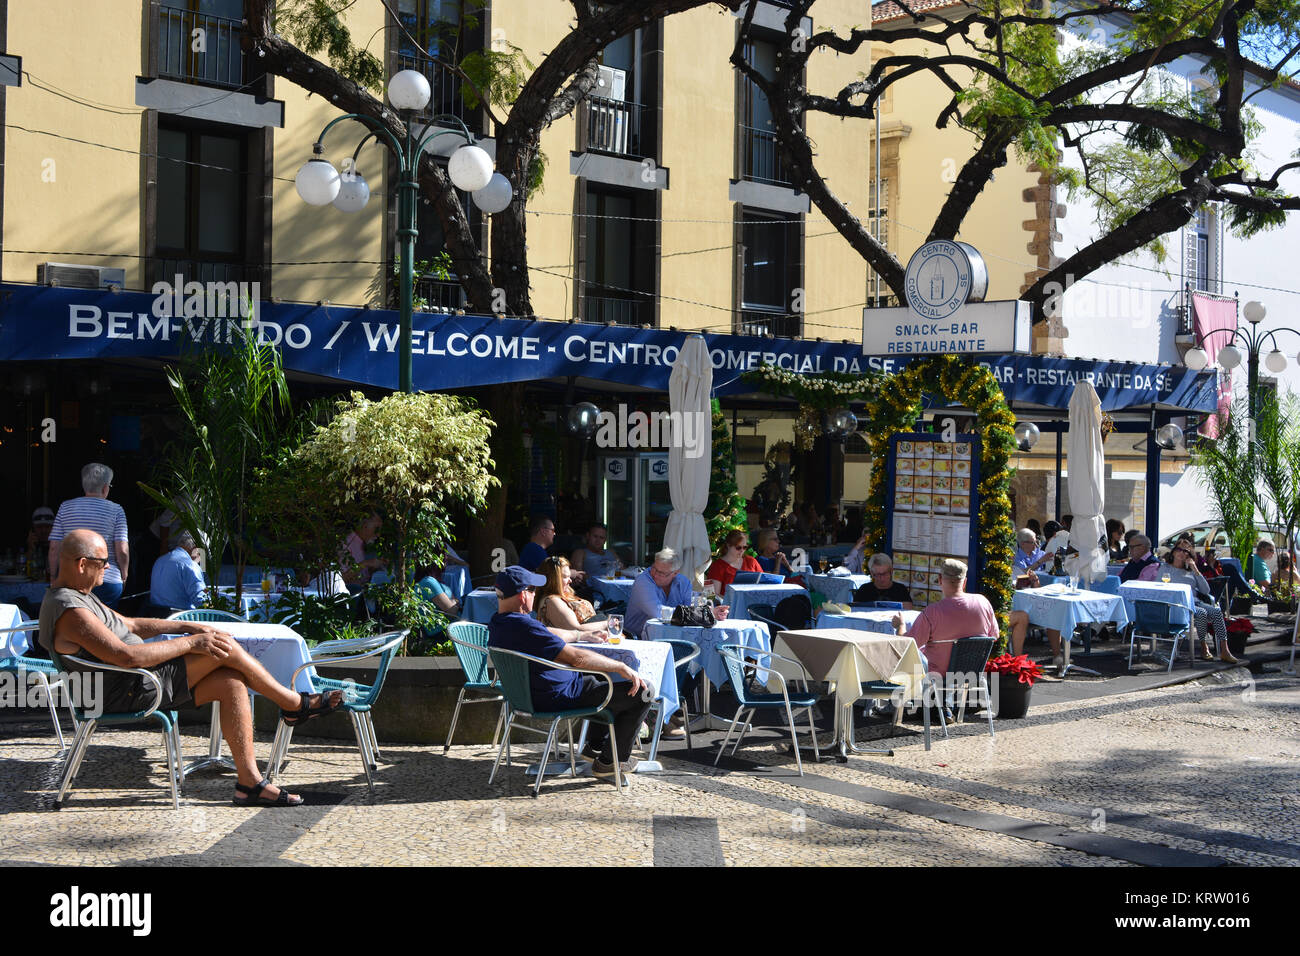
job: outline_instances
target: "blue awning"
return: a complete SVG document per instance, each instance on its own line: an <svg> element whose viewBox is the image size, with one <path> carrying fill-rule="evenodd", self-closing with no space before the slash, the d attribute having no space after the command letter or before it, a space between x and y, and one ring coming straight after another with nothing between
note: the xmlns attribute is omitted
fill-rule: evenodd
<svg viewBox="0 0 1300 956"><path fill-rule="evenodd" d="M413 376L416 389L432 391L573 376L667 392L669 371L688 332L484 316L417 313L413 321ZM241 319L215 306L144 293L0 284L0 361L80 359L174 358L197 343L230 343L240 332ZM1010 403L1065 410L1076 381L1092 381L1106 410L1156 406L1173 411L1212 412L1217 408L1217 373L1168 365L1010 355L985 357L982 362L994 371ZM262 340L280 347L287 370L382 388L397 387L399 320L395 311L261 301L256 324ZM913 358L861 355L861 345L704 333L715 369L714 394L722 396L753 393L739 375L765 363L800 373L898 371Z"/></svg>

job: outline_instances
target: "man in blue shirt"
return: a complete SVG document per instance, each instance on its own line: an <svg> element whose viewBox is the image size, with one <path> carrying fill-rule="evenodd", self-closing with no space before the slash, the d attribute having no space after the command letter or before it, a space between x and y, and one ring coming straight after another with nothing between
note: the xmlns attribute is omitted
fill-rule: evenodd
<svg viewBox="0 0 1300 956"><path fill-rule="evenodd" d="M1018 577L1038 568L1052 560L1051 555L1037 547L1037 536L1031 529L1025 528L1017 532L1017 541L1018 547L1013 562L1013 568Z"/></svg>
<svg viewBox="0 0 1300 956"><path fill-rule="evenodd" d="M554 540L556 533L555 523L549 518L542 515L534 518L530 527L530 539L519 552L519 565L531 572L535 572L538 567L548 556L548 550Z"/></svg>
<svg viewBox="0 0 1300 956"><path fill-rule="evenodd" d="M692 592L689 580L679 572L680 560L672 549L664 549L656 554L652 566L638 576L634 583L624 619L624 630L632 636L639 638L647 620L658 617L661 606L691 605L692 601Z"/></svg>
<svg viewBox="0 0 1300 956"><path fill-rule="evenodd" d="M197 548L190 532L182 531L175 540L175 547L156 561L152 569L150 599L152 603L160 607L184 610L197 607L201 604L205 585L204 577L197 564Z"/></svg>
<svg viewBox="0 0 1300 956"><path fill-rule="evenodd" d="M643 698L644 683L634 671L625 663L587 649L574 646L530 616L533 609L536 588L544 585L547 579L520 566L510 566L498 574L496 581L499 609L488 623L489 647L515 651L561 664L602 672L628 682L617 684L606 708L614 715L614 733L623 773L631 772L636 763L630 756L639 729L649 709L650 701ZM571 710L598 705L604 701L609 691L606 681L587 674L557 669L548 669L530 662L530 690L534 707L541 711ZM613 753L606 724L591 722L583 758L593 760L593 774L600 778L614 778ZM568 634L570 640L579 638Z"/></svg>

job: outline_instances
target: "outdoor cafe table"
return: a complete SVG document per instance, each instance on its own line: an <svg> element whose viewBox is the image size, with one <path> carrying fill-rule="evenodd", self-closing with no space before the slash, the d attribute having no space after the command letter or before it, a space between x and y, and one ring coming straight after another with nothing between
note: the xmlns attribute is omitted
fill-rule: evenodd
<svg viewBox="0 0 1300 956"><path fill-rule="evenodd" d="M813 574L809 576L811 589L821 592L831 601L844 604L852 603L854 592L860 587L871 581L870 575L861 574L839 575L824 574Z"/></svg>
<svg viewBox="0 0 1300 956"><path fill-rule="evenodd" d="M1119 594L1124 600L1130 621L1136 619L1135 601L1140 600L1185 607L1189 614L1189 621L1195 613L1195 605L1191 585L1184 583L1165 583L1161 581L1130 581L1120 585Z"/></svg>
<svg viewBox="0 0 1300 956"><path fill-rule="evenodd" d="M600 594L603 599L610 602L629 602L635 581L629 578L598 577L591 580L593 589Z"/></svg>
<svg viewBox="0 0 1300 956"><path fill-rule="evenodd" d="M889 752L860 750L849 738L852 705L861 697L861 684L872 681L886 681L903 685L904 700L920 699L925 667L915 642L910 637L868 633L849 628L780 631L774 641L773 652L799 660L812 680L831 682L835 711L833 745L845 759L849 750L855 753ZM790 665L773 657L772 669L780 672L789 681L802 676Z"/></svg>
<svg viewBox="0 0 1300 956"><path fill-rule="evenodd" d="M1080 589L1075 593L1071 593L1068 585L1053 584L1044 587L1018 590L1013 593L1012 609L1027 612L1031 624L1058 631L1064 635L1072 635L1077 624L1111 621L1122 627L1130 621L1123 599L1119 596Z"/></svg>
<svg viewBox="0 0 1300 956"><path fill-rule="evenodd" d="M752 603L765 603L775 605L781 600L794 594L807 594L806 589L794 584L733 584L726 587L725 601L731 608L730 617L734 619L743 619L747 617L748 606Z"/></svg>
<svg viewBox="0 0 1300 956"><path fill-rule="evenodd" d="M909 627L919 617L921 612L914 610L897 610L881 609L879 610L857 611L847 614L836 614L824 611L817 616L815 629L840 628L894 635L895 631L892 622L894 615L901 615L905 626Z"/></svg>
<svg viewBox="0 0 1300 956"><path fill-rule="evenodd" d="M23 656L30 647L35 635L30 632L13 632L6 634L0 634L0 658L11 656ZM26 621L25 616L17 606L12 604L0 604L0 629L18 627Z"/></svg>
<svg viewBox="0 0 1300 956"><path fill-rule="evenodd" d="M660 642L625 639L619 644L575 642L572 646L597 653L622 662L631 667L646 684L652 698L662 703L659 718L647 760L638 764L635 772L657 772L663 769L656 761L660 730L667 719L679 709L675 662L671 646ZM553 762L547 766L547 776L562 775L571 771L567 764ZM614 695L626 694L625 681L616 681L613 691ZM621 759L626 760L629 755L619 754ZM535 776L536 766L528 770Z"/></svg>
<svg viewBox="0 0 1300 956"><path fill-rule="evenodd" d="M462 620L486 625L498 610L498 599L494 588L478 588L466 595L463 601Z"/></svg>
<svg viewBox="0 0 1300 956"><path fill-rule="evenodd" d="M260 584L251 586L245 585L240 596L240 615L250 621L269 622L276 608L283 596L283 592L261 592ZM235 590L234 586L222 586L217 589L223 596L232 601L234 600ZM320 597L319 592L314 589L304 589L300 592L305 596Z"/></svg>
<svg viewBox="0 0 1300 956"><path fill-rule="evenodd" d="M763 622L729 618L710 627L677 627L656 619L648 620L641 631L645 641L685 640L700 646L700 655L688 665L689 675L694 676L703 669L706 679L702 684L701 712L696 722L712 725L711 704L711 687L723 687L729 680L728 672L717 647L724 644L738 644L765 653L771 650L771 637L767 627ZM759 660L764 664L768 662L765 656Z"/></svg>
<svg viewBox="0 0 1300 956"><path fill-rule="evenodd" d="M296 669L310 660L310 652L303 638L290 628L281 624L224 621L214 623L215 628L230 634L247 653L262 664L274 679L288 687ZM208 755L184 767L185 774L211 766L233 768L233 764L221 755L220 707L213 703ZM306 668L298 677L292 688L300 693L306 694L314 692L314 668ZM164 635L150 640L167 639L178 635Z"/></svg>

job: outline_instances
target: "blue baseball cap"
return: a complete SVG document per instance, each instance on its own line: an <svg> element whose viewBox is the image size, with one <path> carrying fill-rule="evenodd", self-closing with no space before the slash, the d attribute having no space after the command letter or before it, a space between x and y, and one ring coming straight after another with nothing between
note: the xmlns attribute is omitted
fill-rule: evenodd
<svg viewBox="0 0 1300 956"><path fill-rule="evenodd" d="M507 568L498 573L495 584L496 589L500 591L504 598L510 598L515 596L525 589L540 587L546 584L546 577L531 572L521 566L515 565Z"/></svg>

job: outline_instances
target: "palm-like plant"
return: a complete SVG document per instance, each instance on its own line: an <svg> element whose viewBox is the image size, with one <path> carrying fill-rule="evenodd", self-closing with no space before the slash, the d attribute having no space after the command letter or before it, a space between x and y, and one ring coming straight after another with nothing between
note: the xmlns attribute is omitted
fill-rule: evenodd
<svg viewBox="0 0 1300 956"><path fill-rule="evenodd" d="M168 368L165 374L184 421L182 434L163 470L163 490L141 483L141 488L164 507L173 508L183 525L205 549L213 566L218 569L228 547L236 567L236 601L241 593L245 568L257 554L249 533L251 492L255 470L266 462L278 445L281 427L290 409L289 393L278 350L257 340L255 325L248 334L240 335L232 345L203 348L184 369Z"/></svg>
<svg viewBox="0 0 1300 956"><path fill-rule="evenodd" d="M1236 401L1215 440L1199 440L1192 457L1192 464L1198 467L1197 478L1210 495L1213 507L1212 515L1228 535L1233 555L1245 562L1255 545L1256 477L1257 463L1248 434L1248 412L1244 401Z"/></svg>

